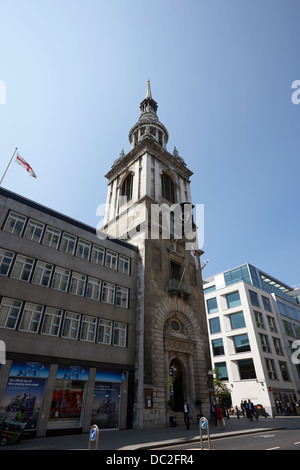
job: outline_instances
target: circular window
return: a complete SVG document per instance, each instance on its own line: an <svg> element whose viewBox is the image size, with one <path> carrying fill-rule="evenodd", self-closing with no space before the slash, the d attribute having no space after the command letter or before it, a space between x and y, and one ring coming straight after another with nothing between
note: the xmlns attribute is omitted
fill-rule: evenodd
<svg viewBox="0 0 300 470"><path fill-rule="evenodd" d="M178 321L176 320L172 320L170 324L172 330L175 331L179 331L180 329L180 325Z"/></svg>

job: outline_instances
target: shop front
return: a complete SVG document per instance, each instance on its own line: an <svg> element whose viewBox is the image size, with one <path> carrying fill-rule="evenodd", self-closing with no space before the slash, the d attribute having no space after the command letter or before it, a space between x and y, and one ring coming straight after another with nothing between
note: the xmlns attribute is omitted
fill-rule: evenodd
<svg viewBox="0 0 300 470"><path fill-rule="evenodd" d="M128 372L116 371L80 365L60 365L43 362L19 360L17 361L10 361L10 365L2 366L2 378L4 379L3 368L7 369L6 378L2 388L3 392L0 398L0 422L4 419L16 424L21 424L28 437L61 434L87 432L91 425L95 424L101 429L126 429Z"/></svg>

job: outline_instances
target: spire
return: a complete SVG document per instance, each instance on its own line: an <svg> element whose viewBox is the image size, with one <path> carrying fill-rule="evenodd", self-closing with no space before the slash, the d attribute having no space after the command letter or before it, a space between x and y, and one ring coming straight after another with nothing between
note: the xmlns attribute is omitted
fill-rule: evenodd
<svg viewBox="0 0 300 470"><path fill-rule="evenodd" d="M152 114L152 120L153 118L157 120L158 120L157 113L156 115L157 110L157 106L158 107L156 102L152 97L151 89L150 84L150 80L148 80L147 85L146 97L145 98L141 103L140 105L141 115L142 116L145 114L149 115L149 113Z"/></svg>
<svg viewBox="0 0 300 470"><path fill-rule="evenodd" d="M160 123L159 119L157 115L157 110L158 106L155 100L153 99L151 91L150 80L148 80L147 83L146 97L144 99L140 104L140 109L141 113L138 121L131 129L129 133L129 140L131 144L131 150L140 142L146 138L156 141L161 147L165 148L168 141L168 132L164 125Z"/></svg>
<svg viewBox="0 0 300 470"><path fill-rule="evenodd" d="M148 80L147 85L147 89L146 98L150 98L152 99L151 89L150 84L150 80Z"/></svg>

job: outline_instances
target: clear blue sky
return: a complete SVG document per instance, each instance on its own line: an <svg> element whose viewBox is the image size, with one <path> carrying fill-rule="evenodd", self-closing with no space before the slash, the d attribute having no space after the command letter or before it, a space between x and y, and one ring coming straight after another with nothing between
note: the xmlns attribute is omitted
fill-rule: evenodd
<svg viewBox="0 0 300 470"><path fill-rule="evenodd" d="M205 204L205 236L203 260L212 259L202 274L206 277L248 261L290 285L300 283L299 258L299 169L300 106L291 103L292 81L300 79L300 2L296 0L151 0L1 0L0 59L0 79L6 84L6 104L0 106L0 171L2 175L16 145L21 156L29 162L39 177L35 180L16 164L12 164L2 185L6 188L93 226L97 225L96 207L106 201L106 174L122 149L129 151L128 131L139 119L139 105L146 93L146 82L150 78L153 97L158 103L158 116L169 132L168 150L172 152L175 145L194 175L191 179L193 204Z"/></svg>

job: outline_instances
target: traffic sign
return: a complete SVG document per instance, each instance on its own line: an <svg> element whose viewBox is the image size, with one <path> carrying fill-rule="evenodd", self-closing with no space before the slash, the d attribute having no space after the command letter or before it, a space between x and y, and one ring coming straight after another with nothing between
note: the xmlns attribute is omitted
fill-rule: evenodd
<svg viewBox="0 0 300 470"><path fill-rule="evenodd" d="M206 419L202 419L200 423L202 429L206 429L207 423Z"/></svg>

